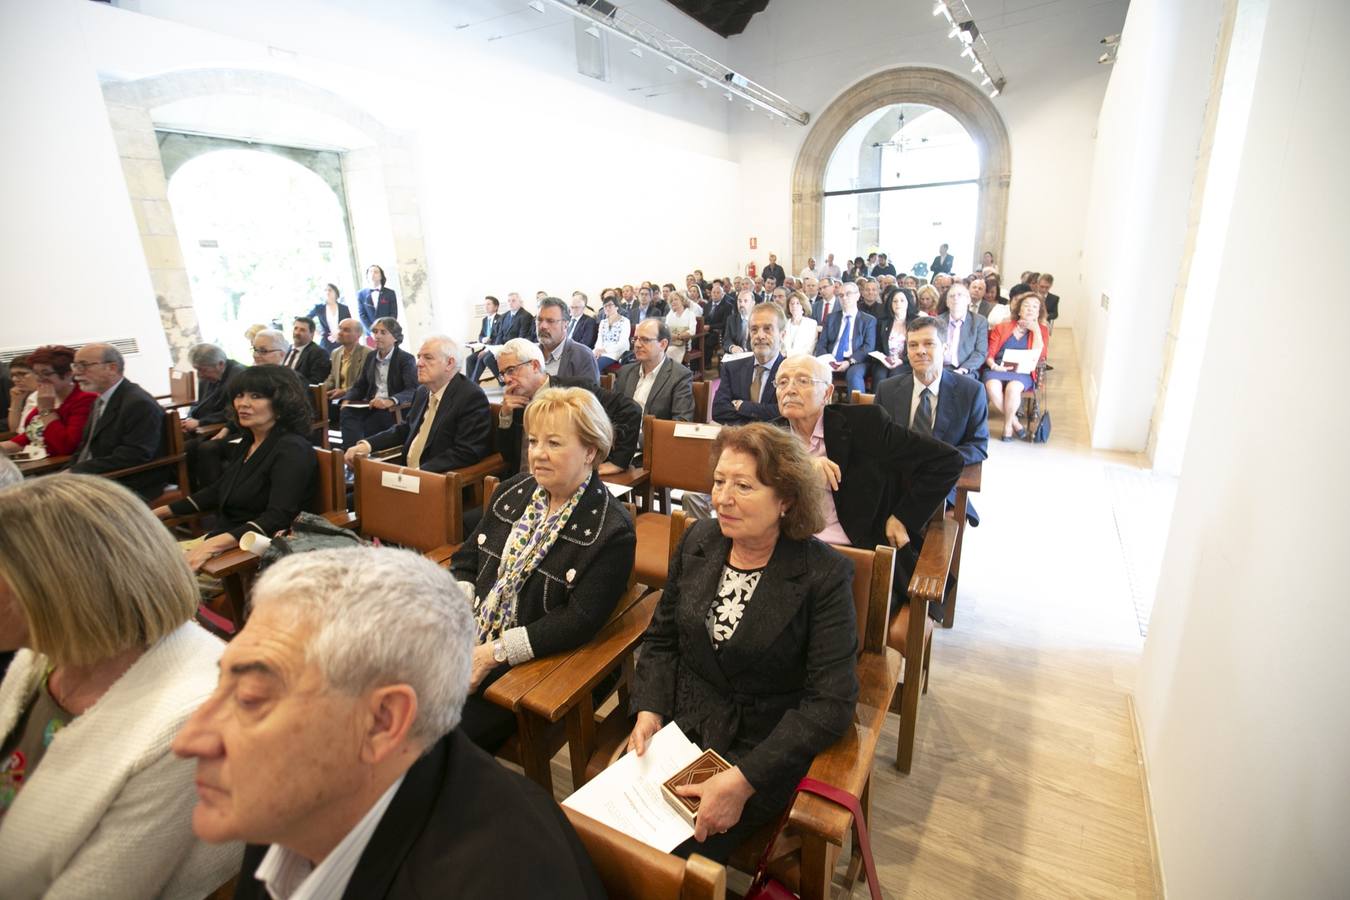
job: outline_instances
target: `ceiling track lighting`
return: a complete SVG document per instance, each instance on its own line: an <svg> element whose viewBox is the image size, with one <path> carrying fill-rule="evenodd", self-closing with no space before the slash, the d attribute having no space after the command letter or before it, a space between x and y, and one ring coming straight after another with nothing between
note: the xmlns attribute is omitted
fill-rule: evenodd
<svg viewBox="0 0 1350 900"><path fill-rule="evenodd" d="M532 0L526 5L540 15L545 13L544 3L539 0Z"/></svg>
<svg viewBox="0 0 1350 900"><path fill-rule="evenodd" d="M994 98L1001 94L1006 84L1006 79L965 0L936 0L932 12L933 16L944 16L951 26L947 37L957 39L961 45L960 58L969 60L972 66L970 75L980 78L979 87L988 90L989 97Z"/></svg>

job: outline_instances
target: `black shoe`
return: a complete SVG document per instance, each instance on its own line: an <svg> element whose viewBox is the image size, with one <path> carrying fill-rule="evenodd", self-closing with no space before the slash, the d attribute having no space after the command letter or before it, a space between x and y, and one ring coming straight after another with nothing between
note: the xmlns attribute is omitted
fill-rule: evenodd
<svg viewBox="0 0 1350 900"><path fill-rule="evenodd" d="M1014 439L1011 435L1004 435L1000 438L1002 442L1012 442Z"/></svg>

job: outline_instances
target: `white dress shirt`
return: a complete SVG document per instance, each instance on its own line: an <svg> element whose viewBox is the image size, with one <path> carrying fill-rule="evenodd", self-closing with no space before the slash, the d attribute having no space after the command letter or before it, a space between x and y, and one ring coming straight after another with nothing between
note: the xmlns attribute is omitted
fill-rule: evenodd
<svg viewBox="0 0 1350 900"><path fill-rule="evenodd" d="M561 352L565 343L565 340L556 344L551 353L547 354L545 358L545 370L549 375L554 376L558 375Z"/></svg>
<svg viewBox="0 0 1350 900"><path fill-rule="evenodd" d="M785 357L808 355L814 355L818 334L818 326L815 320L804 315L800 322L795 322L789 318L782 346L783 353Z"/></svg>
<svg viewBox="0 0 1350 900"><path fill-rule="evenodd" d="M404 779L401 775L372 806L356 825L317 867L302 856L278 844L271 845L254 873L254 877L263 883L272 900L325 900L342 896L358 863L379 823Z"/></svg>
<svg viewBox="0 0 1350 900"><path fill-rule="evenodd" d="M908 422L912 426L916 414L920 405L922 392L926 388L931 394L930 404L933 425L936 426L938 398L941 381L940 372L931 385L925 385L916 375L914 379L914 388L911 400L911 405Z"/></svg>
<svg viewBox="0 0 1350 900"><path fill-rule="evenodd" d="M657 377L667 360L663 358L661 362L648 374L644 373L640 364L638 369L639 375L632 399L642 407L645 414L645 405Z"/></svg>

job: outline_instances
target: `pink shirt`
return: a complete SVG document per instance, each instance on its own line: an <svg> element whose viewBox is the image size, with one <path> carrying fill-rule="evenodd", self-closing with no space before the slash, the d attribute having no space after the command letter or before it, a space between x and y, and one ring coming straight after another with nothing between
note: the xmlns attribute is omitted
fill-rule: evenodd
<svg viewBox="0 0 1350 900"><path fill-rule="evenodd" d="M821 541L831 544L849 545L850 541L839 520L832 491L826 486L821 486L824 494L822 507L825 517L825 527L815 535ZM808 451L813 457L822 458L827 456L824 432L824 418L822 413L818 418L809 442Z"/></svg>

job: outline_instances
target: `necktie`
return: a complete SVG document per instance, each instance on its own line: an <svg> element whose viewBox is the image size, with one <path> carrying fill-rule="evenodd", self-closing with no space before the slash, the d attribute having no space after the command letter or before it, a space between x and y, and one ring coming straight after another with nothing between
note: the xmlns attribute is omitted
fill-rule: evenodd
<svg viewBox="0 0 1350 900"><path fill-rule="evenodd" d="M849 357L851 353L851 322L852 316L845 316L839 339L836 346L834 357L836 361L842 361Z"/></svg>
<svg viewBox="0 0 1350 900"><path fill-rule="evenodd" d="M298 355L297 350L293 349L289 351L284 363L285 367L294 369Z"/></svg>
<svg viewBox="0 0 1350 900"><path fill-rule="evenodd" d="M911 431L927 436L932 436L932 422L933 418L931 402L932 394L928 388L924 388L921 392L919 406L915 413Z"/></svg>
<svg viewBox="0 0 1350 900"><path fill-rule="evenodd" d="M92 439L105 406L105 397L101 395L96 402L89 423L85 443L76 462L86 461L92 454Z"/></svg>
<svg viewBox="0 0 1350 900"><path fill-rule="evenodd" d="M427 409L424 414L417 433L414 438L407 455L407 467L412 468L419 468L422 454L432 428L440 399L433 393L430 397Z"/></svg>
<svg viewBox="0 0 1350 900"><path fill-rule="evenodd" d="M750 397L751 402L758 403L761 396L765 366L756 363L754 369L754 373L751 386Z"/></svg>
<svg viewBox="0 0 1350 900"><path fill-rule="evenodd" d="M954 367L957 363L958 340L963 321L950 320L947 339L946 362Z"/></svg>

